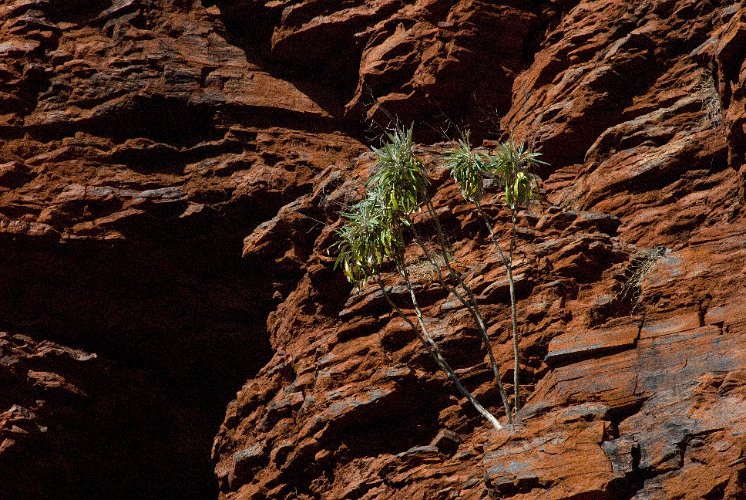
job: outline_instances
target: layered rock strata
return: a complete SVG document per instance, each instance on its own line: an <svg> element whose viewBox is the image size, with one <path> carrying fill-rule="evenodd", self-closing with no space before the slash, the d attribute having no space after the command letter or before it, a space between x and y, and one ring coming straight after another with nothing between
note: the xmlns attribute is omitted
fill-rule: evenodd
<svg viewBox="0 0 746 500"><path fill-rule="evenodd" d="M711 0L491 2L468 0L400 2L209 0L11 0L0 7L0 391L0 495L16 498L215 498L449 498L454 497L739 498L745 495L744 305L746 168L744 164L745 9L738 3ZM512 380L507 281L477 220L437 164L443 134L468 125L486 148L510 134L544 152L543 199L521 216L517 285L526 404L520 429L497 434L482 423L433 365L415 337L373 288L352 294L329 254L340 210L356 199L375 159L367 149L393 115L418 125L418 152L432 168L437 207L454 248L454 256L484 309L506 384ZM435 284L414 246L407 252L435 336L477 398L499 414L481 344L465 310ZM487 205L502 235L509 223L492 192ZM387 275L397 301L407 302L393 275ZM417 225L432 239L432 226L418 218Z"/></svg>

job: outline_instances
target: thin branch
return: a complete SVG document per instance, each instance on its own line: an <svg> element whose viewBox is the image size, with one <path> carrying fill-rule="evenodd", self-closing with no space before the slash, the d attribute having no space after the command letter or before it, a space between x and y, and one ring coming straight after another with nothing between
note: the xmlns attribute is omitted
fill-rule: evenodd
<svg viewBox="0 0 746 500"><path fill-rule="evenodd" d="M508 256L503 252L495 235L493 230L492 223L487 215L482 208L480 203L475 202L476 207L486 226L493 244L506 270L509 284L509 289L511 305L511 319L514 362L514 392L515 396L514 405L516 418L519 418L518 413L520 406L520 366L518 338L517 317L515 287L513 272L513 252L515 248L515 241L517 217L517 210L513 207L512 214L511 242L510 246Z"/></svg>
<svg viewBox="0 0 746 500"><path fill-rule="evenodd" d="M494 376L497 388L503 403L508 423L512 424L512 416L506 392L501 380L501 376L487 332L487 328L478 306L472 290L465 282L460 274L452 267L441 225L434 212L432 203L428 198L427 205L431 219L435 221L438 235L439 244L443 253L445 264L450 277L455 280L467 294L468 302L456 288L451 286L446 283L439 265L435 261L426 246L410 218L409 222L416 241L425 254L426 258L437 273L439 283L457 298L462 305L470 312L478 328L488 355L488 360Z"/></svg>
<svg viewBox="0 0 746 500"><path fill-rule="evenodd" d="M516 243L517 208L514 206L512 210L511 245L508 260L509 264L506 269L508 274L511 304L511 315L513 339L514 361L514 394L515 396L514 405L517 420L519 417L518 413L521 407L520 392L520 372L519 343L517 321L515 286L513 274L513 253Z"/></svg>
<svg viewBox="0 0 746 500"><path fill-rule="evenodd" d="M443 370L457 389L488 422L497 430L503 430L502 426L494 415L484 408L460 381L452 368L443 357L442 352L431 336L424 322L423 316L416 297L406 266L400 264L399 270L403 277L407 286L417 319L421 341L425 344L434 360L441 370ZM377 281L386 299L395 311L416 331L415 325L392 300L382 283L379 275Z"/></svg>

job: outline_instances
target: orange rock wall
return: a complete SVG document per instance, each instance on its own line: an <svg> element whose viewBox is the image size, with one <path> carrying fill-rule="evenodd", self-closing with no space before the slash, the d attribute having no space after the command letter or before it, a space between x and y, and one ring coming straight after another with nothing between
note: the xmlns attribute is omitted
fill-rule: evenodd
<svg viewBox="0 0 746 500"><path fill-rule="evenodd" d="M713 0L487 2L472 0L369 1L264 0L9 0L0 5L0 332L0 464L0 498L141 498L743 498L746 479L746 294L745 10L739 3ZM393 115L417 127L418 152L432 168L436 206L453 245L456 262L479 297L507 385L512 379L507 280L478 222L437 164L444 136L468 125L486 148L510 134L544 153L543 200L521 216L516 280L526 401L520 429L496 434L453 391L413 335L372 287L353 294L329 254L340 209L357 197L375 159L367 148ZM481 345L467 312L433 283L425 268L415 279L435 336L471 391L502 418ZM492 192L486 204L503 234L510 221ZM638 284L629 279L647 261L652 264ZM419 270L421 257L412 246L407 259ZM431 225L418 218L420 230L432 238ZM404 290L394 287L394 298L406 304Z"/></svg>

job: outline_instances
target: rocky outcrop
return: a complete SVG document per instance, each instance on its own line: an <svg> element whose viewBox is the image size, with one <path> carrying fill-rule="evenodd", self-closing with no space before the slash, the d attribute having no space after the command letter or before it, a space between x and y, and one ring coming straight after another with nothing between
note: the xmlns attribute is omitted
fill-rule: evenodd
<svg viewBox="0 0 746 500"><path fill-rule="evenodd" d="M477 135L494 134L498 126L496 117L510 109L512 81L526 67L547 26L557 22L565 6L558 2L487 2L464 0L402 2L398 0L367 2L330 1L324 2L280 2L257 0L215 0L227 29L251 57L258 58L302 84L305 92L332 112L358 123L366 119L385 127L394 116L406 123L416 121L422 123L418 134L424 139L443 139L443 132L467 124Z"/></svg>
<svg viewBox="0 0 746 500"><path fill-rule="evenodd" d="M731 139L740 112L723 88L740 89L731 63L717 63L725 46L734 46L741 14L736 6L683 2L585 2L569 5L556 26L549 26L531 60L514 80L511 104L501 122L502 130L541 148L551 167L542 171L547 203L527 213L521 235L524 254L517 270L523 358L531 393L519 430L496 435L449 388L405 324L393 316L375 288L347 296L324 251L334 238L327 229L311 244L306 274L267 322L276 355L231 405L213 451L221 491L228 497L433 498L494 496L534 498L547 492L553 497L636 498L737 498L742 495L744 443L738 431L744 420L743 369L743 247L742 161L737 159ZM458 193L446 182L437 202L455 245L455 256L486 309L506 384L511 380L506 280L468 208L454 203ZM489 387L489 370L467 313L435 286L414 247L409 257L414 270L424 268L420 288L437 338L476 394L497 413L501 407ZM288 205L270 225L245 240L244 255L254 260L255 242L273 240L266 231L297 219L302 210ZM351 177L366 177L371 160L366 155ZM437 433L444 429L454 434L447 449ZM438 147L421 151L433 166ZM416 58L414 49L399 58L393 54L385 61ZM275 254L276 263L292 252L292 245ZM361 82L373 66L361 64ZM342 184L337 199L354 190ZM384 42L394 45L405 29Z"/></svg>
<svg viewBox="0 0 746 500"><path fill-rule="evenodd" d="M729 118L730 102L724 99L713 46L719 42L716 34L737 21L735 5L716 8L713 4L681 2L590 2L574 8L546 40L533 65L515 81L513 107L503 120L502 125L518 137L540 145L555 173L547 181L559 183L547 188L549 200L570 207L596 210L617 215L623 220L622 230L630 240L651 246L682 237L705 221L732 219L732 175L741 165L728 151L732 142L725 138L734 118ZM700 203L708 205L707 216L699 207ZM712 176L720 171L717 182Z"/></svg>
<svg viewBox="0 0 746 500"><path fill-rule="evenodd" d="M317 292L312 285L323 267L312 265L298 288L279 309L282 321L272 316L269 323L278 354L241 392L231 406L214 448L221 487L242 497L316 495L334 498L355 496L386 497L413 494L424 498L453 495L480 496L486 489L500 496L537 495L546 489L561 498L584 494L600 498L701 496L738 497L742 491L744 443L738 430L745 420L741 379L744 366L741 274L745 264L743 223L730 225L728 236L714 228L689 241L685 248L637 252L614 233L614 217L552 209L533 215L521 233L524 255L518 267L523 360L532 394L522 413L523 426L514 433L496 434L454 396L405 323L390 314L381 295L373 290L354 295L338 310L338 321L317 322L322 313L288 315L308 308L307 296L313 304L334 294ZM502 407L490 387L490 372L468 316L453 299L427 287L432 277L423 276L421 286L435 335L475 392L497 412ZM467 242L459 231L456 251L491 323L506 384L510 381L509 315L506 280L483 235L477 243ZM452 448L438 448L440 429L454 433ZM421 256L411 255L412 269L422 268ZM452 191L440 201L452 199Z"/></svg>
<svg viewBox="0 0 746 500"><path fill-rule="evenodd" d="M188 7L177 2L121 1L102 3L23 0L0 6L1 103L0 184L0 313L4 330L95 354L114 372L114 386L126 385L129 370L141 370L137 384L155 393L158 403L114 391L91 392L93 400L113 398L112 407L123 397L148 407L137 420L95 418L99 433L110 436L106 445L126 451L138 430L183 427L168 416L168 407L190 409L194 423L187 429L146 434L164 445L133 445L126 457L86 461L83 443L72 456L55 452L55 439L40 439L33 452L17 451L19 470L32 469L36 460L59 461L56 467L39 468L38 497L57 497L59 481L68 481L70 498L150 495L215 496L209 454L212 438L237 387L273 356L263 323L273 304L273 284L290 280L279 270L272 276L241 258L241 241L247 232L276 213L280 207L311 190L316 176L333 164L342 164L361 150L360 143L332 127L329 114L292 83L276 77L250 62L242 49L226 41L216 8ZM8 393L8 401L48 425L30 402L34 398ZM128 481L153 461L181 471L161 474L154 468L148 481ZM88 402L72 400L69 412L85 413ZM168 440L186 441L185 450L169 451ZM22 473L12 480L20 485L25 479ZM67 475L55 475L64 466Z"/></svg>
<svg viewBox="0 0 746 500"><path fill-rule="evenodd" d="M470 0L399 2L217 0L12 0L0 6L0 450L0 497L440 498L463 497L740 498L745 481L744 306L746 168L744 160L744 7L712 0L489 2ZM418 125L419 154L433 167L446 145L433 143L456 126L469 126L486 148L510 134L544 153L543 200L521 216L517 281L526 403L520 428L497 434L485 426L436 369L415 337L373 288L353 294L329 254L340 210L356 199L374 161L364 144L379 137L391 114ZM478 222L441 169L432 169L436 204L461 270L479 296L507 385L512 380L507 281ZM413 246L407 254L436 338L467 384L484 404L499 414L481 344L466 311L433 283L431 273ZM502 233L509 222L492 192L488 207ZM406 305L406 295L388 275L395 299ZM433 230L424 219L416 222L429 238Z"/></svg>

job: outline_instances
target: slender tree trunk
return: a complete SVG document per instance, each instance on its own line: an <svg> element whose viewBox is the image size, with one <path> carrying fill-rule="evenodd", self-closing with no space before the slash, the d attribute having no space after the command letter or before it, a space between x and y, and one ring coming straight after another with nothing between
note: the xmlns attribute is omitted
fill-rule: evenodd
<svg viewBox="0 0 746 500"><path fill-rule="evenodd" d="M512 424L512 414L506 392L501 380L501 376L487 332L486 325L480 311L472 290L464 281L461 275L454 270L450 262L449 251L438 219L434 212L431 201L427 201L431 219L435 221L438 234L439 244L443 253L445 264L450 277L455 280L467 294L468 301L459 293L457 288L449 286L446 282L440 268L425 245L410 218L409 223L417 243L420 247L431 265L436 271L439 283L457 298L462 305L470 312L478 328L488 355L489 363L493 372L497 388L505 410L508 423Z"/></svg>
<svg viewBox="0 0 746 500"><path fill-rule="evenodd" d="M521 407L520 392L520 373L519 342L517 322L515 287L513 272L513 255L515 247L516 238L517 208L513 207L512 212L511 242L509 251L507 271L509 283L511 306L511 313L513 340L514 360L514 391L515 395L514 406L516 414L516 419L518 419L518 413Z"/></svg>
<svg viewBox="0 0 746 500"><path fill-rule="evenodd" d="M513 254L515 246L516 227L517 219L517 208L512 208L512 216L511 239L508 255L506 256L499 244L493 230L491 221L478 202L475 204L478 212L487 227L491 240L505 268L508 279L511 307L511 319L513 346L514 364L514 395L515 393L514 407L516 414L516 419L518 419L518 412L521 406L520 401L520 366L516 303L515 286L513 274Z"/></svg>
<svg viewBox="0 0 746 500"><path fill-rule="evenodd" d="M404 319L414 331L419 332L421 340L428 350L436 363L441 370L445 372L449 379L454 384L461 395L465 397L477 411L484 418L497 430L504 429L495 416L485 409L467 389L463 385L458 378L453 369L445 360L440 349L431 336L426 326L413 289L406 267L402 264L399 268L404 279L412 301L419 326L419 330L415 325L393 301L384 286L379 275L377 281L384 296L390 305L400 317Z"/></svg>

